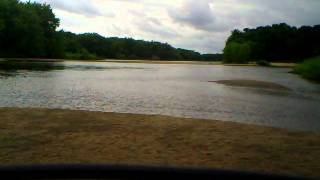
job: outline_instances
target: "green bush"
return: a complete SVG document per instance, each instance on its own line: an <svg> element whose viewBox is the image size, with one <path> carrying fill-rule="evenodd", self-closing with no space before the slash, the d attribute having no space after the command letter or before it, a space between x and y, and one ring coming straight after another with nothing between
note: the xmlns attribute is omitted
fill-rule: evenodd
<svg viewBox="0 0 320 180"><path fill-rule="evenodd" d="M256 62L258 64L256 65L263 66L267 66L267 67L271 66L271 63L268 61L264 60L260 60Z"/></svg>
<svg viewBox="0 0 320 180"><path fill-rule="evenodd" d="M232 42L227 44L224 50L224 63L240 63L240 64L244 63L248 63L250 58L251 52L251 48L249 44L250 43L242 43Z"/></svg>
<svg viewBox="0 0 320 180"><path fill-rule="evenodd" d="M305 60L304 62L298 65L294 68L294 73L300 74L302 77L308 79L318 81L320 82L320 56L317 57Z"/></svg>

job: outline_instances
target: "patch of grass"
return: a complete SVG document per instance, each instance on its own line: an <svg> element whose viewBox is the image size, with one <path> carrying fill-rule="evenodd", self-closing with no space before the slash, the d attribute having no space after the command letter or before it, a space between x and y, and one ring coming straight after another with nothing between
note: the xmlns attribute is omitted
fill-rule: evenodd
<svg viewBox="0 0 320 180"><path fill-rule="evenodd" d="M0 164L61 163L96 163L152 165L189 166L217 168L295 174L311 177L320 177L320 169L319 165L320 157L320 133L297 132L267 127L219 121L178 118L156 115L144 115L63 110L33 109L0 108L1 125L0 134Z"/></svg>
<svg viewBox="0 0 320 180"><path fill-rule="evenodd" d="M320 56L305 60L304 62L300 64L295 67L293 72L300 75L304 78L312 80L319 82L320 82Z"/></svg>

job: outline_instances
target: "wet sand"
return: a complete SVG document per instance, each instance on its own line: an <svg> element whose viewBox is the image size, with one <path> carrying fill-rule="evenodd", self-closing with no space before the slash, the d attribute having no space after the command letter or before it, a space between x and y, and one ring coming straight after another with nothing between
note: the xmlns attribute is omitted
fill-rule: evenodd
<svg viewBox="0 0 320 180"><path fill-rule="evenodd" d="M214 82L219 84L223 84L229 86L245 87L256 88L267 89L274 90L291 91L291 89L285 86L275 83L262 81L252 80L221 80L219 81L211 81L209 82Z"/></svg>
<svg viewBox="0 0 320 180"><path fill-rule="evenodd" d="M295 132L282 129L220 121L177 118L166 116L111 113L80 111L39 109L0 108L0 164L53 163L94 163L129 164L185 166L218 168L295 174L311 177L320 177L320 133Z"/></svg>

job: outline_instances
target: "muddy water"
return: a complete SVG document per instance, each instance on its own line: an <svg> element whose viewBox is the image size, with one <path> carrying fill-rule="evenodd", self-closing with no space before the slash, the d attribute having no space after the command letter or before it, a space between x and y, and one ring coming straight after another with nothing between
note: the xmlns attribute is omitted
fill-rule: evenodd
<svg viewBox="0 0 320 180"><path fill-rule="evenodd" d="M89 62L48 62L23 64L19 63L2 63L0 65L0 107L37 107L50 108L79 109L97 111L118 112L148 114L158 114L175 116L251 123L284 128L309 131L320 131L320 86L302 79L296 75L288 73L291 69L285 68L244 67L213 65L188 65L144 64ZM222 80L236 80L239 79L265 81L279 84L292 90L287 91L248 87L235 87L211 82Z"/></svg>

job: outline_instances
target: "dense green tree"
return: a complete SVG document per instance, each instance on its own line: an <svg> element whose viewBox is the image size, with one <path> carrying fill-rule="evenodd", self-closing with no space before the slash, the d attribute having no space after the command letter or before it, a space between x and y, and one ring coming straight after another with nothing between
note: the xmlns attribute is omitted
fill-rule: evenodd
<svg viewBox="0 0 320 180"><path fill-rule="evenodd" d="M231 35L228 39L224 51L224 57L227 58L226 61L238 62L242 62L244 60L238 58L240 49L245 47L238 45L241 44L247 44L245 49L248 49L249 45L250 53L248 59L253 60L283 61L295 62L300 61L306 58L312 57L320 54L320 44L319 46L320 38L320 25L312 26L303 26L299 28L290 26L284 23L279 24L275 24L271 26L258 27L254 29L247 28L242 31L234 30Z"/></svg>
<svg viewBox="0 0 320 180"><path fill-rule="evenodd" d="M56 33L56 29L59 25L59 21L54 15L50 6L45 4L26 2L28 3L22 3L16 0L1 0L0 3L0 55L7 57L55 57L63 54L60 49L55 47L60 46L60 41Z"/></svg>
<svg viewBox="0 0 320 180"><path fill-rule="evenodd" d="M249 61L251 53L251 49L249 43L244 43L234 42L230 42L232 43L228 43L224 50L224 62L227 63L234 63L232 62L241 63L246 63Z"/></svg>

